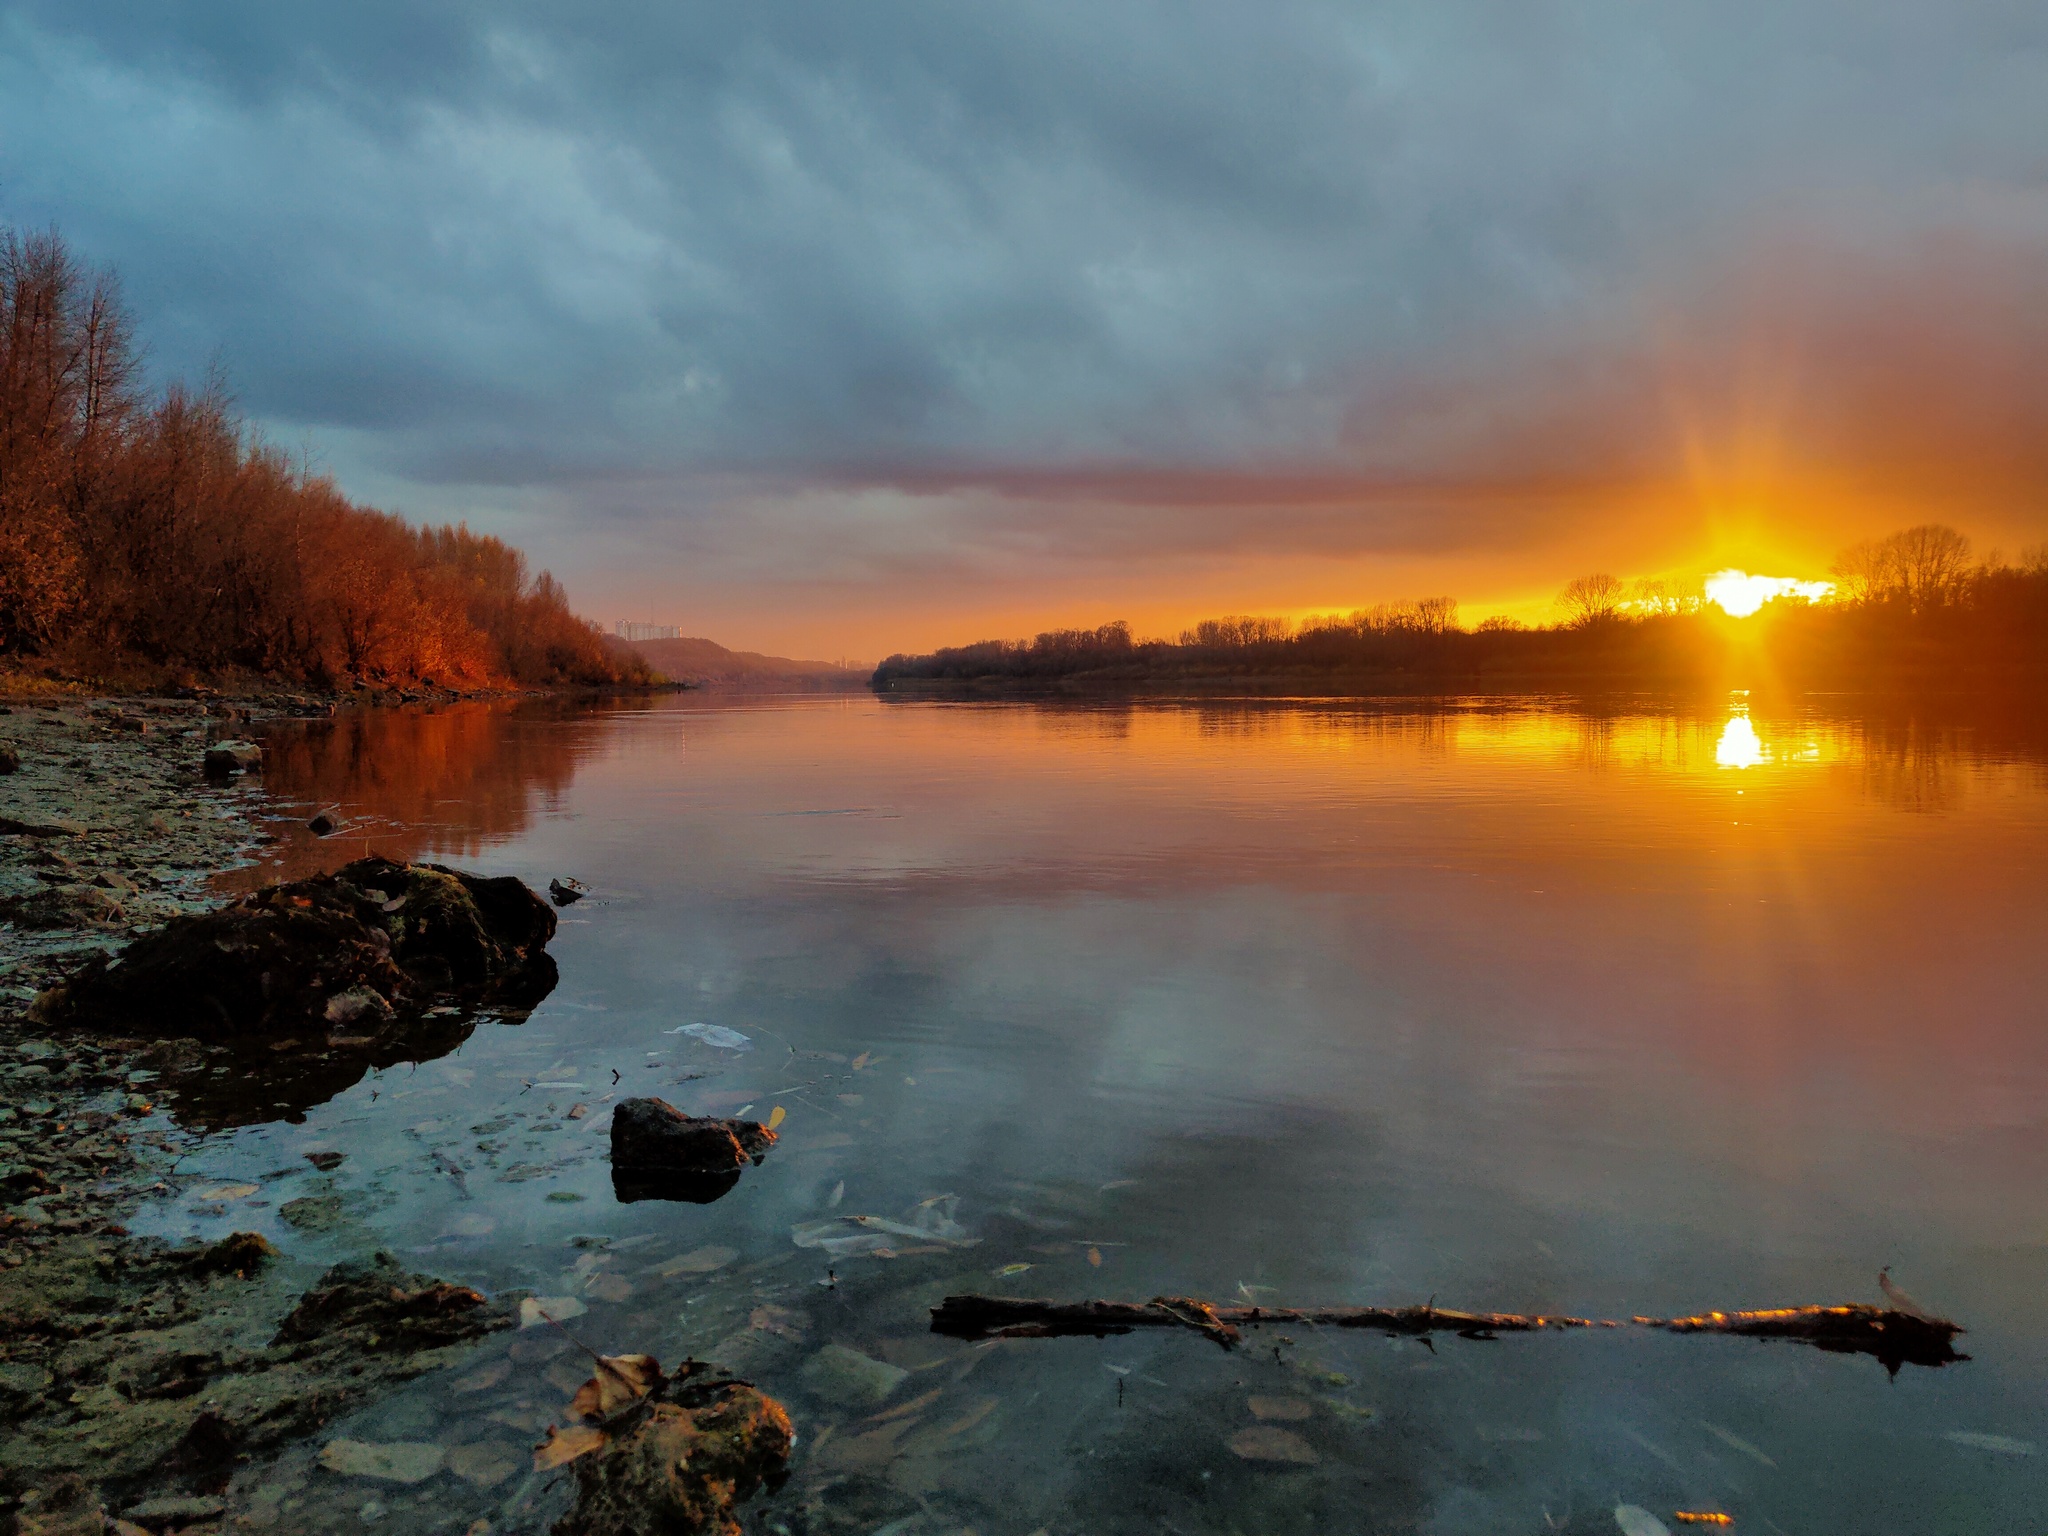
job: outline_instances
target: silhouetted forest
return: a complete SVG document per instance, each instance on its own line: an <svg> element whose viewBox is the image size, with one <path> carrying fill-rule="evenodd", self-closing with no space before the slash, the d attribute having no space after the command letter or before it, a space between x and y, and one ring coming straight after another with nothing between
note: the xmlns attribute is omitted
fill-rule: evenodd
<svg viewBox="0 0 2048 1536"><path fill-rule="evenodd" d="M1307 619L1235 616L1203 621L1172 639L1137 640L1126 623L1046 632L1029 641L992 640L918 656L892 655L872 675L879 690L942 686L1301 686L1430 691L1712 686L1731 680L1811 688L1860 688L1935 684L2048 682L2048 547L2028 552L2017 566L1996 557L1973 564L1967 538L1942 525L1924 525L1845 550L1833 568L1835 591L1824 601L1780 596L1751 617L1732 617L1694 588L1659 579L1627 583L1606 572L1574 578L1558 595L1561 620L1535 628L1501 616L1461 627L1456 599L1438 597Z"/></svg>
<svg viewBox="0 0 2048 1536"><path fill-rule="evenodd" d="M333 485L257 439L236 416L221 381L148 393L115 277L80 266L57 236L0 230L0 657L17 665L33 660L70 673L168 677L250 672L322 687L598 683L645 679L645 662L612 646L570 611L560 585L505 543L458 526L422 527L348 501Z"/></svg>

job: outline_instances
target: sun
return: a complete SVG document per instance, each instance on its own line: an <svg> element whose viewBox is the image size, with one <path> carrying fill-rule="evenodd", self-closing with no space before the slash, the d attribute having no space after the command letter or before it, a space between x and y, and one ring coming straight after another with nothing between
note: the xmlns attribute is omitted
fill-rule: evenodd
<svg viewBox="0 0 2048 1536"><path fill-rule="evenodd" d="M1726 569L1714 573L1704 580L1705 596L1733 617L1754 616L1767 602L1780 597L1796 597L1814 601L1826 598L1834 591L1834 584L1826 581L1803 581L1793 578L1761 576L1734 569Z"/></svg>

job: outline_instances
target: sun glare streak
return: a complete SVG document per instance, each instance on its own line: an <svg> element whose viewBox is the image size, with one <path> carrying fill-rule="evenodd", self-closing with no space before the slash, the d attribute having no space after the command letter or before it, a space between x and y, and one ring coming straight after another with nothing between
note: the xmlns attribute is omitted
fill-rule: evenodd
<svg viewBox="0 0 2048 1536"><path fill-rule="evenodd" d="M1705 595L1732 617L1752 616L1773 598L1789 596L1813 600L1823 599L1834 591L1834 583L1755 575L1734 569L1726 569L1710 575L1704 582Z"/></svg>

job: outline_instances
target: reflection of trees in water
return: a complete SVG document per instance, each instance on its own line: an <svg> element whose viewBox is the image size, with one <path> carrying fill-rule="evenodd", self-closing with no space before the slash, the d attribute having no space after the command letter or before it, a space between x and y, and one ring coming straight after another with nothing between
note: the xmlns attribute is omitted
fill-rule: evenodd
<svg viewBox="0 0 2048 1536"><path fill-rule="evenodd" d="M435 709L368 709L278 730L265 737L264 785L268 793L286 801L341 809L342 833L324 842L303 834L285 839L258 873L261 880L298 876L361 856L366 841L389 858L460 857L524 831L536 810L558 803L575 775L573 732L549 726L571 712L564 706L503 703L462 703Z"/></svg>
<svg viewBox="0 0 2048 1536"><path fill-rule="evenodd" d="M1459 719L1474 712L1472 700L1435 699L1191 701L1170 706L1192 713L1198 735L1205 740L1248 746L1297 742L1311 745L1398 742L1426 756L1446 755L1452 748Z"/></svg>
<svg viewBox="0 0 2048 1536"><path fill-rule="evenodd" d="M1853 721L1859 737L1857 784L1862 795L1892 808L1914 813L1936 813L1957 807L1972 772L1993 767L2020 768L2036 790L2048 789L2048 723L2038 710L2001 700L1959 702L1941 710L1865 712Z"/></svg>
<svg viewBox="0 0 2048 1536"><path fill-rule="evenodd" d="M1929 730L1912 721L1900 726L1865 731L1858 767L1858 788L1864 796L1898 811L1932 813L1951 809L1960 797L1959 755L1953 733Z"/></svg>

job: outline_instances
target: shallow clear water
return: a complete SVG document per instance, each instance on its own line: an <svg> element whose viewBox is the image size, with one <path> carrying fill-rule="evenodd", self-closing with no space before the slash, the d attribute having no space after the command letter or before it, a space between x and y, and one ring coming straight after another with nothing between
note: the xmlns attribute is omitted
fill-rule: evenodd
<svg viewBox="0 0 2048 1536"><path fill-rule="evenodd" d="M163 1231L256 1227L311 1262L378 1242L438 1276L580 1301L572 1330L595 1347L725 1361L788 1402L801 1439L789 1484L749 1506L750 1530L927 1532L1614 1531L1614 1505L1731 1512L1740 1531L2033 1530L2048 1495L2048 773L2036 737L1819 712L1579 712L1545 706L1296 704L968 705L682 697L584 709L479 707L368 717L273 740L269 787L284 815L338 805L350 830L323 843L293 832L261 875L383 851L592 886L554 942L562 985L523 1025L484 1024L452 1055L378 1073L287 1120L219 1133L190 1167L262 1189L215 1217L187 1197L144 1218ZM1875 1299L1883 1264L1908 1291L1966 1324L1968 1364L1900 1371L1795 1345L1617 1331L1471 1341L1265 1330L1231 1354L1194 1335L964 1344L930 1336L924 1309L949 1292L1461 1306L1604 1316ZM478 1447L425 1486L390 1490L314 1472L273 1481L288 1526L538 1529L562 1497L511 1471L581 1378L545 1327L485 1345L477 1372L426 1379L332 1433ZM779 1145L718 1204L616 1203L602 1155L612 1099L650 1092L695 1112L785 1113ZM841 1257L793 1239L851 1213L943 1234ZM284 1200L339 1194L343 1226L311 1234L276 1220ZM732 1051L675 1032L702 1021L748 1037ZM834 1373L832 1344L895 1368ZM330 1178L299 1160L322 1147L348 1154Z"/></svg>

